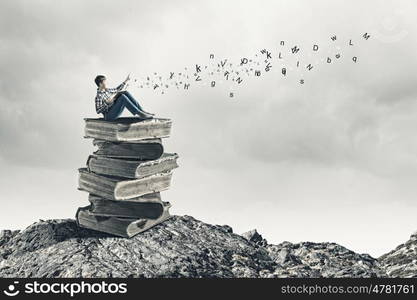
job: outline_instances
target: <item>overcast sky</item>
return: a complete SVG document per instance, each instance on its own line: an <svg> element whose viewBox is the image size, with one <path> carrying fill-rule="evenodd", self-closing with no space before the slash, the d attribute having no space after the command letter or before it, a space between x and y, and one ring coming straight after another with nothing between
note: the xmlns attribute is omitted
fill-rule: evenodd
<svg viewBox="0 0 417 300"><path fill-rule="evenodd" d="M255 228L271 243L309 241L334 241L356 251L378 256L404 242L417 228L417 134L417 80L416 1L366 1L357 4L350 1L277 1L73 1L31 1L3 0L0 4L0 187L1 214L0 228L21 229L39 219L73 218L77 208L88 204L86 193L77 191L77 168L84 165L88 155L94 150L91 141L83 139L83 117L94 117L95 74L106 74L110 85L118 85L130 71L135 79L157 72L164 74L207 62L210 54L236 62L265 48L272 50L274 71L259 78L249 77L240 85L192 86L188 91L172 90L163 95L133 86L131 91L148 111L173 119L172 136L165 141L166 151L180 154L180 168L175 171L171 189L162 194L163 200L172 202L174 214L187 214L209 223L229 224L239 233ZM293 67L291 58L280 62L276 59L281 39L289 45L301 45L299 57L302 62L316 64L310 73L294 69L285 79L278 71L280 66ZM329 64L321 61L337 51L342 55L339 61ZM321 47L315 54L309 49L315 44ZM372 35L368 41L361 37L366 31ZM332 44L329 38L336 34L339 40ZM234 99L227 96L231 89L236 93ZM301 77L305 79L305 85L298 84ZM352 60L353 55L359 57L356 64ZM354 46L347 45L351 38Z"/></svg>

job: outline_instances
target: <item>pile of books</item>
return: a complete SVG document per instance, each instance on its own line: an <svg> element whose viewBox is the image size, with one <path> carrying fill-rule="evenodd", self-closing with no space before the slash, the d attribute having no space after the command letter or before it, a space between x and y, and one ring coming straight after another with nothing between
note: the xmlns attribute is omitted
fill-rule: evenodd
<svg viewBox="0 0 417 300"><path fill-rule="evenodd" d="M169 210L170 202L162 202L160 192L169 188L173 169L178 167L177 163L178 155L174 153L164 153L162 138L169 137L172 123L169 119L156 118L147 120L142 120L138 118L120 118L114 121L106 121L102 119L85 119L85 138L93 138L93 144L99 149L89 156L85 168L79 168L79 189L88 192L90 205L77 210L76 219L79 226L124 237L131 237L152 227L170 218Z"/></svg>

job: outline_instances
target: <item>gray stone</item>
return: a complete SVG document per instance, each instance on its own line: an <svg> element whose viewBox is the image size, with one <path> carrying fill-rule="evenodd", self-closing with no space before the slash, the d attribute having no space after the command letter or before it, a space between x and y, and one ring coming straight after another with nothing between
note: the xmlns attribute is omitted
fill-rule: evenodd
<svg viewBox="0 0 417 300"><path fill-rule="evenodd" d="M266 278L281 277L381 277L406 275L410 277L416 276L415 261L415 240L402 245L393 252L381 257L379 261L366 254L358 254L334 243L315 243L307 242L294 244L287 241L277 245L269 245L256 230L242 236L235 234L230 226L210 225L197 220L189 216L174 216L173 218L148 230L130 239L120 238L94 231L77 227L75 221L70 219L38 221L22 231L0 231L0 277L192 277L262 277ZM406 264L406 271L399 270Z"/></svg>
<svg viewBox="0 0 417 300"><path fill-rule="evenodd" d="M261 246L265 246L268 244L266 240L258 233L256 229L253 229L253 230L243 233L242 236L249 241Z"/></svg>
<svg viewBox="0 0 417 300"><path fill-rule="evenodd" d="M383 255L378 259L381 265L386 271L389 276L392 277L408 278L412 277L417 278L417 232L412 235L408 241L403 244L399 245L396 249L388 253Z"/></svg>

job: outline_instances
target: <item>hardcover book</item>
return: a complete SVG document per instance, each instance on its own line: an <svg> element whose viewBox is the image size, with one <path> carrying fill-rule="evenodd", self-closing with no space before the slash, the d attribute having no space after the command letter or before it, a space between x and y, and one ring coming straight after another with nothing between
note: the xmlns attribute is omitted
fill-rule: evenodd
<svg viewBox="0 0 417 300"><path fill-rule="evenodd" d="M90 194L89 196L89 200L91 204L89 210L90 214L98 216L113 216L117 217L138 218L143 218L156 219L162 215L163 211L163 202L143 202L131 201L109 200Z"/></svg>
<svg viewBox="0 0 417 300"><path fill-rule="evenodd" d="M154 160L147 160L147 161L127 159L110 158L101 156L90 155L87 161L87 169L92 172L99 174L108 175L126 178L143 178L155 174L168 172L178 167L177 161L178 155L174 153L164 153L161 158Z"/></svg>
<svg viewBox="0 0 417 300"><path fill-rule="evenodd" d="M76 217L78 226L111 234L122 237L130 238L160 223L165 221L171 217L169 213L170 203L164 203L162 215L156 219L149 219L116 217L102 216L96 216L90 213L91 206L82 207L77 210Z"/></svg>
<svg viewBox="0 0 417 300"><path fill-rule="evenodd" d="M79 168L79 189L102 197L109 200L122 200L129 199L145 195L150 193L163 191L169 188L172 176L172 172L159 173L146 177L138 179L128 179L119 177L100 175L89 171L85 168Z"/></svg>
<svg viewBox="0 0 417 300"><path fill-rule="evenodd" d="M148 139L136 141L124 142L111 142L103 140L94 139L92 144L98 148L94 153L95 155L118 158L126 158L144 160L148 160L157 159L161 157L164 151L164 147L160 138L155 139Z"/></svg>
<svg viewBox="0 0 417 300"><path fill-rule="evenodd" d="M124 118L119 118L113 121L107 121L102 118L97 119L93 118L85 118L85 137L117 142L120 141L134 141L166 137L170 136L171 126L171 119L157 118L144 120L139 118L126 117Z"/></svg>

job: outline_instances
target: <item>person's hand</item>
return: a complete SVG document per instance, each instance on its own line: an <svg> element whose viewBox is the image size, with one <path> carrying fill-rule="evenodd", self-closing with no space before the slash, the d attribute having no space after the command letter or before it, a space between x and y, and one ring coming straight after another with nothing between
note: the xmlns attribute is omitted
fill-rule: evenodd
<svg viewBox="0 0 417 300"><path fill-rule="evenodd" d="M112 105L114 102L117 94L115 94L115 95L105 101L108 105Z"/></svg>

